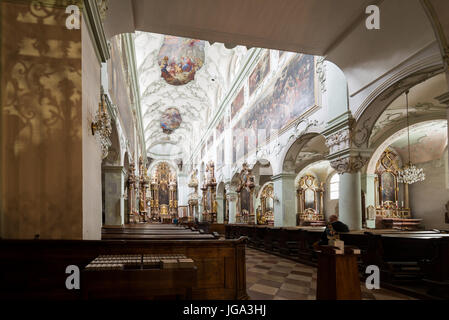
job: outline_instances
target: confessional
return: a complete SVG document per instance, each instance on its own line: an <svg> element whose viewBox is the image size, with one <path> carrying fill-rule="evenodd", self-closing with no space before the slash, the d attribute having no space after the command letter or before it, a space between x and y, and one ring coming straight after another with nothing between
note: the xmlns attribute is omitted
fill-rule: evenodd
<svg viewBox="0 0 449 320"><path fill-rule="evenodd" d="M254 182L254 177L251 170L245 162L243 168L239 175L239 180L237 190L237 204L236 223L247 224L255 224L255 217L253 199L255 183Z"/></svg>
<svg viewBox="0 0 449 320"><path fill-rule="evenodd" d="M398 174L400 166L400 160L398 155L393 151L388 148L383 152L376 166L375 189L375 200L376 206L375 227L378 229L389 228L402 229L417 229L422 219L413 219L411 215L411 210L409 204L409 199L408 184L398 183Z"/></svg>
<svg viewBox="0 0 449 320"><path fill-rule="evenodd" d="M324 188L323 183L320 184L315 176L306 175L301 177L298 183L297 190L297 206L298 210L297 217L297 225L304 226L325 226L324 209L323 200Z"/></svg>
<svg viewBox="0 0 449 320"><path fill-rule="evenodd" d="M260 225L274 225L274 193L273 184L269 183L261 189L260 204L260 209L257 214L257 223Z"/></svg>

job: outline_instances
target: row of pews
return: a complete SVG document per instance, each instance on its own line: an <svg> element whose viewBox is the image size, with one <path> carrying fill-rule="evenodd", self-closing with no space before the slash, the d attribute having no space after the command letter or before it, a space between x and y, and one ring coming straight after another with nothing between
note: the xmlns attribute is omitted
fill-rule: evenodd
<svg viewBox="0 0 449 320"><path fill-rule="evenodd" d="M407 292L417 292L419 296L449 298L449 235L438 231L408 231L402 232L391 230L368 232L353 232L342 234L340 238L348 245L355 246L361 249L361 254L359 260L359 268L361 276L365 276L366 266L375 265L379 267L381 272L381 280L384 285ZM226 238L233 239L244 236L248 238L248 246L249 246L310 265L316 266L318 257L313 244L319 241L324 228L318 227L306 227L278 228L266 226L244 225L226 225Z"/></svg>
<svg viewBox="0 0 449 320"><path fill-rule="evenodd" d="M102 231L102 240L144 240L142 239L151 240L195 240L218 239L220 234L210 232L200 228L196 228L193 226L179 226L168 224L131 224L133 225L119 226L103 226Z"/></svg>
<svg viewBox="0 0 449 320"><path fill-rule="evenodd" d="M245 255L246 238L242 237L234 239L219 239L217 235L206 233L197 229L171 225L136 224L122 227L105 226L102 231L102 240L0 240L0 299L45 299L68 300L97 299L183 299L247 299ZM70 275L66 273L67 266L75 266L79 268L81 277L80 289L67 290L66 281ZM193 260L193 264L186 267L185 263ZM98 261L104 261L99 266Z"/></svg>

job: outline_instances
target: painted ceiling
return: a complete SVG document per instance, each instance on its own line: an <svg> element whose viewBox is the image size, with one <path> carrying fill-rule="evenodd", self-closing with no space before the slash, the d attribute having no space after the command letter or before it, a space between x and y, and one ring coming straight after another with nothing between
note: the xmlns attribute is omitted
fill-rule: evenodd
<svg viewBox="0 0 449 320"><path fill-rule="evenodd" d="M446 111L446 107L440 104L435 98L447 91L447 83L444 74L440 74L412 88L409 94L409 113L410 123L416 122L419 119L423 120L426 118L430 119L439 115L445 115ZM406 122L406 104L405 95L403 94L394 101L392 103L382 114L376 122L371 135L370 144L375 142L384 134L389 134L391 130L395 131L396 127Z"/></svg>
<svg viewBox="0 0 449 320"><path fill-rule="evenodd" d="M441 158L448 143L447 128L447 121L443 120L436 120L412 126L410 130L410 139L411 161L414 163L423 163ZM407 132L405 129L400 136L391 144L395 151L398 152L404 162L407 162L408 158L408 139Z"/></svg>
<svg viewBox="0 0 449 320"><path fill-rule="evenodd" d="M144 32L135 32L136 60L141 99L143 122L148 155L154 159L169 158L181 158L189 154L199 141L201 137L230 87L248 51L246 47L238 46L228 50L222 43L209 44L209 42Z"/></svg>

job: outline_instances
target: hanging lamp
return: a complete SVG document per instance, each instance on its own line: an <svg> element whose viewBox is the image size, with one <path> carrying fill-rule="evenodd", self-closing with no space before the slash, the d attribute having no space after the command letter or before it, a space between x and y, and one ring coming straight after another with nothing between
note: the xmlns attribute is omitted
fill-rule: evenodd
<svg viewBox="0 0 449 320"><path fill-rule="evenodd" d="M409 102L408 97L409 91L406 91L405 96L406 94L406 113L407 123L408 145L408 164L402 168L398 173L398 182L406 184L413 184L417 182L425 181L425 175L422 168L418 168L412 164L411 159L410 136L409 112Z"/></svg>

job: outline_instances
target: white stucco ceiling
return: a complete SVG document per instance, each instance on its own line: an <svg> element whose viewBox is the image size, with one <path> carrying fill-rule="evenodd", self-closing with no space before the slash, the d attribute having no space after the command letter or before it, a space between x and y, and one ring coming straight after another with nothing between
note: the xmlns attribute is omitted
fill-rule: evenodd
<svg viewBox="0 0 449 320"><path fill-rule="evenodd" d="M160 49L164 42L164 35L144 32L137 32L135 36L136 59L141 96L142 116L148 155L153 158L182 157L187 155L190 151L195 146L212 117L215 113L239 69L241 64L247 53L246 47L238 46L232 49L228 49L221 43L210 44L205 42L204 47L205 57L203 66L196 72L194 80L182 85L171 85L161 77L161 69L158 62L158 56ZM161 116L169 108L175 108L179 110L182 120L180 126L170 134L164 133L160 125Z"/></svg>

